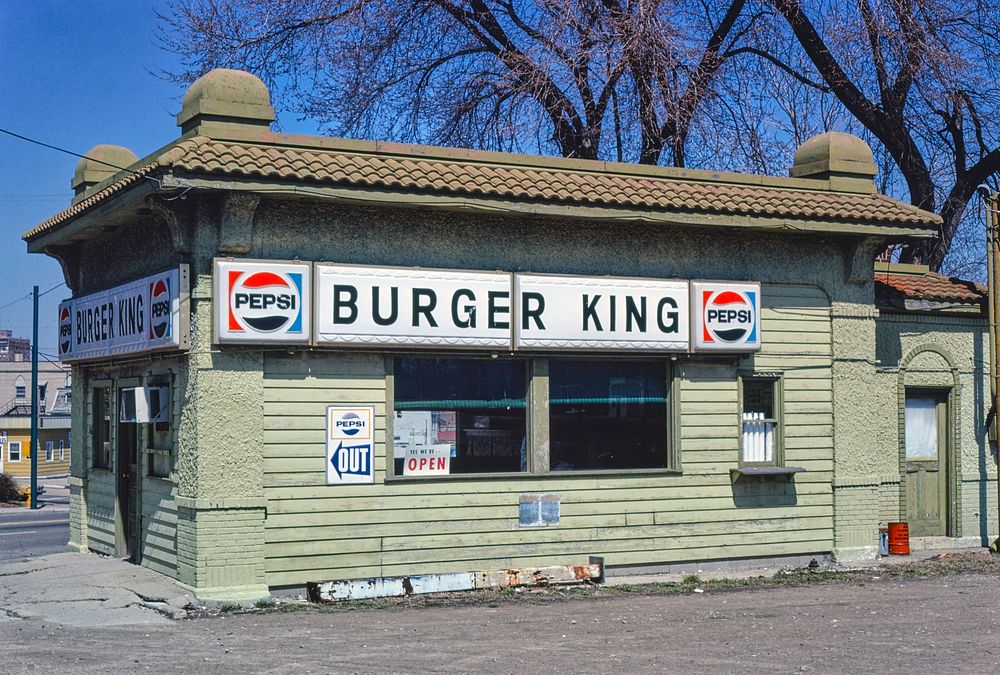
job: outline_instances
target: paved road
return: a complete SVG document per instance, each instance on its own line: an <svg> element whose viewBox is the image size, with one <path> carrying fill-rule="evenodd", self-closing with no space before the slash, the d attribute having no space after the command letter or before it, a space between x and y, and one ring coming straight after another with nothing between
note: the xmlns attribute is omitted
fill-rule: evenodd
<svg viewBox="0 0 1000 675"><path fill-rule="evenodd" d="M57 484L51 484L41 501L39 510L31 510L24 508L8 508L0 509L0 561L9 561L66 551L66 545L69 539L68 508L68 493Z"/></svg>

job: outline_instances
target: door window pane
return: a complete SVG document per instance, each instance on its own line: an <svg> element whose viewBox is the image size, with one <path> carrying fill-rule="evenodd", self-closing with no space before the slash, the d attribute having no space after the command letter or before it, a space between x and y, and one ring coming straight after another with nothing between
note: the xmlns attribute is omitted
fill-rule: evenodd
<svg viewBox="0 0 1000 675"><path fill-rule="evenodd" d="M400 476L427 476L468 473L516 472L527 470L526 423L526 361L514 359L452 359L405 357L394 360L394 418L393 422L395 475Z"/></svg>
<svg viewBox="0 0 1000 675"><path fill-rule="evenodd" d="M95 387L93 391L91 428L92 439L93 467L98 468L110 468L110 433L111 429L110 420L110 391L107 386Z"/></svg>
<svg viewBox="0 0 1000 675"><path fill-rule="evenodd" d="M905 404L905 435L906 455L907 459L936 459L938 453L937 442L938 438L937 419L937 408L938 402L933 398L907 397Z"/></svg>
<svg viewBox="0 0 1000 675"><path fill-rule="evenodd" d="M564 360L552 359L549 366L550 412L550 471L618 469L666 468L668 456L667 427L667 367L664 361Z"/></svg>

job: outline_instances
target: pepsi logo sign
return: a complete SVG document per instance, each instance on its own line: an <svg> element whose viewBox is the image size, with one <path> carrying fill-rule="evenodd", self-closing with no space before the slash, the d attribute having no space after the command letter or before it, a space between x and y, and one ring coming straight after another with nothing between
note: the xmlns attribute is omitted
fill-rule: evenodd
<svg viewBox="0 0 1000 675"><path fill-rule="evenodd" d="M365 421L360 416L353 412L347 412L338 420L335 423L336 428L348 436L354 436L364 429L365 425Z"/></svg>
<svg viewBox="0 0 1000 675"><path fill-rule="evenodd" d="M235 341L254 342L280 341L285 342L304 342L308 341L310 308L309 289L310 276L308 266L299 264L267 263L224 261L217 260L215 267L216 300L217 306L216 337L219 342Z"/></svg>
<svg viewBox="0 0 1000 675"><path fill-rule="evenodd" d="M697 282L693 284L695 293L694 342L695 349L742 351L756 350L760 347L759 324L759 284L710 284Z"/></svg>
<svg viewBox="0 0 1000 675"><path fill-rule="evenodd" d="M158 340L169 336L171 324L171 305L170 278L160 278L151 283L149 289L150 301L149 305L151 318L149 324L149 338Z"/></svg>
<svg viewBox="0 0 1000 675"><path fill-rule="evenodd" d="M326 447L327 469L327 485L370 483L374 482L373 423L375 416L374 406L342 407L327 405L327 438Z"/></svg>
<svg viewBox="0 0 1000 675"><path fill-rule="evenodd" d="M59 354L62 355L68 354L72 345L72 313L68 304L62 304L59 308L58 315L59 337Z"/></svg>

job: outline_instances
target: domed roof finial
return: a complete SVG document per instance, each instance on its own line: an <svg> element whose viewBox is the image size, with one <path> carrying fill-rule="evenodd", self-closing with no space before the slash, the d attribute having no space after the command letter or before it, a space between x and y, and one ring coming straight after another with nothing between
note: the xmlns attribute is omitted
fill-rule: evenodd
<svg viewBox="0 0 1000 675"><path fill-rule="evenodd" d="M239 126L266 130L275 117L268 89L261 79L249 72L218 68L210 71L191 84L182 100L182 110L176 117L183 134L195 128L206 135L211 135L212 128L221 129Z"/></svg>
<svg viewBox="0 0 1000 675"><path fill-rule="evenodd" d="M122 146L102 144L93 147L77 163L71 185L74 191L73 203L80 201L88 190L113 175L137 162L138 158L132 150Z"/></svg>
<svg viewBox="0 0 1000 675"><path fill-rule="evenodd" d="M798 178L810 178L830 181L832 189L853 192L874 192L873 179L877 172L872 151L863 140L851 134L839 132L827 132L808 139L799 146L795 154L790 176Z"/></svg>

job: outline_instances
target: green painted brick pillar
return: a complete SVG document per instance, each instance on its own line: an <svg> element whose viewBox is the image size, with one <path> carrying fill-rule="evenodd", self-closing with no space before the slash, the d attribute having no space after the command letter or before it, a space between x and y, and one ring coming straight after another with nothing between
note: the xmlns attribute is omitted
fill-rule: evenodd
<svg viewBox="0 0 1000 675"><path fill-rule="evenodd" d="M894 472L897 455L886 439L890 438L887 418L892 422L894 415L885 415L885 405L894 406L896 398L890 380L877 372L875 360L875 310L869 303L841 301L832 304L834 435L834 557L842 561L853 561L876 558L878 548L879 503L878 490L882 475Z"/></svg>
<svg viewBox="0 0 1000 675"><path fill-rule="evenodd" d="M179 581L204 601L249 603L269 595L264 576L264 532L265 502L263 486L263 354L258 347L220 349L212 346L212 275L204 273L192 279L192 345L188 360L186 399L179 430L177 551Z"/></svg>

